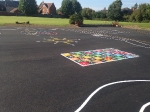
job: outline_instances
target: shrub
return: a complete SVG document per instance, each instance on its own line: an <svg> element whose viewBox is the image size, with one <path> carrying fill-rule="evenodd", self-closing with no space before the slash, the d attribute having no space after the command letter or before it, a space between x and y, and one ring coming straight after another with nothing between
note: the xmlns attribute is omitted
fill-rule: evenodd
<svg viewBox="0 0 150 112"><path fill-rule="evenodd" d="M83 19L82 15L78 14L75 14L71 15L69 19L70 19L69 22L71 24L73 24L78 23L83 24Z"/></svg>

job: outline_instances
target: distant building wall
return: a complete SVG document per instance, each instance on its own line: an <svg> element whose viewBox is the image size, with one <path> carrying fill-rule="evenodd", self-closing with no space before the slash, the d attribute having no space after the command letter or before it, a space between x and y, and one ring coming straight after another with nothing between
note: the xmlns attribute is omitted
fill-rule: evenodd
<svg viewBox="0 0 150 112"><path fill-rule="evenodd" d="M6 11L6 7L2 4L0 4L0 11Z"/></svg>
<svg viewBox="0 0 150 112"><path fill-rule="evenodd" d="M42 10L42 14L48 14L48 11L46 6L44 5L43 4Z"/></svg>
<svg viewBox="0 0 150 112"><path fill-rule="evenodd" d="M49 10L49 14L51 14L55 15L56 13L56 8L53 3Z"/></svg>
<svg viewBox="0 0 150 112"><path fill-rule="evenodd" d="M19 4L19 1L7 0L5 1L0 1L0 4L4 5L6 8L7 13L8 12L15 8L17 8Z"/></svg>
<svg viewBox="0 0 150 112"><path fill-rule="evenodd" d="M42 2L39 6L39 11L38 12L45 15L45 14L50 15L56 15L56 8L54 4L55 3L46 3Z"/></svg>

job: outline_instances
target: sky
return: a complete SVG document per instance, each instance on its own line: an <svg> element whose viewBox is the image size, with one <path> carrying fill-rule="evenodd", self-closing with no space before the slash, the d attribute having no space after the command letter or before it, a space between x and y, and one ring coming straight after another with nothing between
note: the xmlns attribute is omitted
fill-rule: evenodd
<svg viewBox="0 0 150 112"><path fill-rule="evenodd" d="M104 9L106 7L107 10L109 6L113 1L116 1L114 0L78 0L78 3L79 1L83 9L84 8L86 7L87 8L92 8L92 9L97 11L100 10ZM150 5L150 0L122 0L123 6L122 4L122 8L129 7L127 8L132 8L130 7L134 6L135 3L141 4L142 3L149 3ZM56 8L57 8L57 9L61 7L62 0L36 0L38 5L43 1L46 3L54 3Z"/></svg>

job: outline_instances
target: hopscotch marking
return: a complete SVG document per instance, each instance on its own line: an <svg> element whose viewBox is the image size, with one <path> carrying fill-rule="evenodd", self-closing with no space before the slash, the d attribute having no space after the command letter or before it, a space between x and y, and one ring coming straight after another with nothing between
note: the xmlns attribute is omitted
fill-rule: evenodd
<svg viewBox="0 0 150 112"><path fill-rule="evenodd" d="M53 34L53 36L58 34L59 33L48 30L37 30L32 28L30 29L26 29L23 31L20 32L23 34L29 35L42 36L40 35L44 36L42 35L47 36L52 36Z"/></svg>
<svg viewBox="0 0 150 112"><path fill-rule="evenodd" d="M95 94L104 88L109 87L107 86L111 86L117 84L125 83L129 83L133 82L131 83L136 82L150 82L150 80L126 80L122 81L119 81L106 84L98 88L92 93L88 96L88 97L77 110L73 111L76 112L80 112L86 105L91 99ZM144 112L145 108L150 105L150 103L148 103L144 105L139 112Z"/></svg>
<svg viewBox="0 0 150 112"><path fill-rule="evenodd" d="M110 39L122 41L135 46L146 48L150 48L150 42L149 42L138 40L127 38L117 36L107 35L103 35L102 37L102 34L93 34L93 36L100 37L101 38Z"/></svg>
<svg viewBox="0 0 150 112"><path fill-rule="evenodd" d="M111 29L107 30L103 30L99 29L95 30L83 29L84 30L76 29L68 29L65 31L70 31L86 34L90 34L90 35L106 39L110 39L114 40L121 41L125 42L134 46L140 47L148 49L149 48L150 50L150 42L149 42L138 40L127 38L122 37L118 36L114 36L117 34L130 34L130 32L125 31L113 30ZM150 32L148 33L145 32L145 33L142 34L150 34Z"/></svg>
<svg viewBox="0 0 150 112"><path fill-rule="evenodd" d="M115 61L123 60L125 59L136 58L140 56L134 54L123 51L117 49L111 48L107 48L105 49L98 49L94 50L82 51L75 52L65 53L61 53L61 55L70 60L78 64L83 67L93 65L104 63Z"/></svg>

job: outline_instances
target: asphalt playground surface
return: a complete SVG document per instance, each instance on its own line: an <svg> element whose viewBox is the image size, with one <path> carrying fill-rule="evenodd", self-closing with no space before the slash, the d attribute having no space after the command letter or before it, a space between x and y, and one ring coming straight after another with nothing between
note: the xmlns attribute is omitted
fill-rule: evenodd
<svg viewBox="0 0 150 112"><path fill-rule="evenodd" d="M0 112L150 112L150 36L150 31L146 31L113 27L93 27L71 28L63 28L51 27L47 28L33 27L1 26L0 29ZM60 55L64 53L101 49L105 49L107 48L112 48L138 55L139 57L110 62L83 67L76 63ZM85 100L92 94L92 96L85 104ZM92 93L99 88L98 92Z"/></svg>

